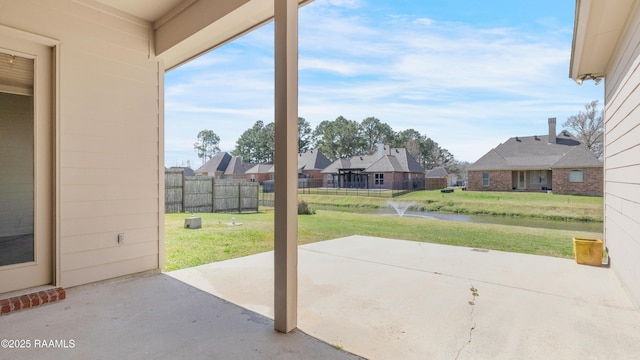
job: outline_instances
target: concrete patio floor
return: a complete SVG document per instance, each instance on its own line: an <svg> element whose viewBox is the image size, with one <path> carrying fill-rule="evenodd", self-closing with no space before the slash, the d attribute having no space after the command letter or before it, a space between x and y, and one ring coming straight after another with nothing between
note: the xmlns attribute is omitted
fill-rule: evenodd
<svg viewBox="0 0 640 360"><path fill-rule="evenodd" d="M358 355L373 359L640 359L640 313L635 309L610 269L576 264L573 260L369 237L354 236L305 245L299 248L299 302L298 327L306 333ZM273 317L273 252L171 272L167 275L268 317Z"/></svg>
<svg viewBox="0 0 640 360"><path fill-rule="evenodd" d="M67 289L67 299L36 308L0 316L0 359L48 359L239 359L292 359L360 359L297 330L285 335L274 331L273 321L267 318L202 291L164 274L151 275L107 284L85 286ZM6 340L18 341L23 348L6 348Z"/></svg>
<svg viewBox="0 0 640 360"><path fill-rule="evenodd" d="M166 358L215 359L354 359L358 357L337 348L371 359L640 359L640 313L634 308L610 269L578 265L572 260L359 236L299 246L299 329L287 335L273 331L273 252L265 253L168 273L103 285L67 289L67 299L61 302L0 317L0 339L31 339L32 349L0 349L0 359L62 358L67 359L162 359ZM49 340L74 340L74 348L34 349L35 339Z"/></svg>

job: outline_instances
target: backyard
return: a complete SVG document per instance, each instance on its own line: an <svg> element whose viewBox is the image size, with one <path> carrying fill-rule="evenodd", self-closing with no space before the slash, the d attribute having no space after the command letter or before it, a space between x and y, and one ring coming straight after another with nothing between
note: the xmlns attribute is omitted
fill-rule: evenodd
<svg viewBox="0 0 640 360"><path fill-rule="evenodd" d="M303 244L348 236L356 234L521 253L568 258L572 257L572 237L602 238L602 231L562 230L562 224L573 225L580 221L602 223L602 197L567 196L539 193L493 193L458 191L445 194L435 191L420 191L393 198L395 202L413 203L411 210L415 212L434 211L463 214L487 214L499 217L509 217L547 219L559 224L560 229L481 223L449 221L414 216L385 216L371 212L372 209L385 209L385 215L389 215L388 199L344 196L300 195L299 198L309 203L311 208L317 209L315 215L299 215L298 220L298 242ZM203 227L199 229L184 229L185 214L165 214L165 268L169 271L273 250L273 208L261 207L259 213L201 213ZM366 209L367 213L359 213L357 209ZM232 218L240 225L232 226Z"/></svg>

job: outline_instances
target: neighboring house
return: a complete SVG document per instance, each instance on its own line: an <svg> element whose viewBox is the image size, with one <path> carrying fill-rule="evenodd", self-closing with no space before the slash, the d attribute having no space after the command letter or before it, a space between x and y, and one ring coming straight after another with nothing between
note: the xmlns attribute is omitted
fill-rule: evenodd
<svg viewBox="0 0 640 360"><path fill-rule="evenodd" d="M322 179L322 171L331 164L331 161L320 151L316 149L312 149L303 153L300 153L298 159L298 176L301 178L307 178Z"/></svg>
<svg viewBox="0 0 640 360"><path fill-rule="evenodd" d="M445 189L448 185L448 178L449 174L444 167L436 167L427 171L425 176L426 178L426 190L440 189Z"/></svg>
<svg viewBox="0 0 640 360"><path fill-rule="evenodd" d="M246 180L246 171L253 167L255 164L248 163L244 163L241 157L236 156L232 156L232 157L228 164L226 169L220 179L229 180Z"/></svg>
<svg viewBox="0 0 640 360"><path fill-rule="evenodd" d="M375 154L355 156L348 159L338 159L321 172L324 176L324 187L347 188L378 189L424 189L425 177L425 171L405 148L391 148L382 144L378 144L378 150Z"/></svg>
<svg viewBox="0 0 640 360"><path fill-rule="evenodd" d="M230 180L244 180L246 176L245 175L246 170L250 169L254 164L245 164L240 157L232 156L225 152L217 153L201 167L195 171L195 174L199 176L211 176L217 179Z"/></svg>
<svg viewBox="0 0 640 360"><path fill-rule="evenodd" d="M0 0L0 139L0 168L12 176L0 176L0 237L14 242L27 257L14 260L2 238L2 260L0 267L0 298L8 292L45 287L70 287L140 273L161 271L164 260L164 86L165 72L243 35L275 19L274 52L274 117L277 136L297 132L297 62L290 60L298 54L297 36L298 6L310 1L266 0L185 1L181 0L32 0L26 1ZM297 272L297 253L283 249L297 245L296 226L276 227L275 247L274 326L278 331L287 332L296 327L296 316ZM296 177L297 138L284 136L276 145L276 161L283 165L278 176L293 183ZM296 219L297 189L288 189L284 180L276 195L275 218ZM16 71L5 71L10 66Z"/></svg>
<svg viewBox="0 0 640 360"><path fill-rule="evenodd" d="M273 168L274 168L273 164L257 164L245 171L245 180L252 182L257 182L261 184L265 181L273 180L274 176Z"/></svg>
<svg viewBox="0 0 640 360"><path fill-rule="evenodd" d="M205 176L211 176L220 179L224 173L228 166L233 156L225 152L218 152L210 159L203 165L195 171L196 175Z"/></svg>
<svg viewBox="0 0 640 360"><path fill-rule="evenodd" d="M189 167L172 167L167 170L174 171L183 171L185 176L195 176L196 174L194 170Z"/></svg>
<svg viewBox="0 0 640 360"><path fill-rule="evenodd" d="M592 1L577 0L576 5L572 52L570 67L570 77L580 83L585 82L584 86L594 86L589 80L600 80L605 76L604 87L605 116L604 121L604 237L611 268L629 294L636 308L640 308L640 207L640 66L640 2L627 0L613 1L600 0Z"/></svg>
<svg viewBox="0 0 640 360"><path fill-rule="evenodd" d="M511 138L490 151L468 168L468 189L478 191L547 191L551 190L557 194L603 195L603 165L589 149L569 133L564 130L556 136L556 118L549 118L549 135Z"/></svg>

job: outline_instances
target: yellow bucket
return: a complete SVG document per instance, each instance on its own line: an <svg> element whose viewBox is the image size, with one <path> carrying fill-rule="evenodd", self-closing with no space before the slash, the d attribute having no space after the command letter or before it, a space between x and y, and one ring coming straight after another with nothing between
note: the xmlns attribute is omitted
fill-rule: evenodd
<svg viewBox="0 0 640 360"><path fill-rule="evenodd" d="M595 239L579 238L573 237L573 247L576 263L581 264L600 266L602 265L603 249L603 241L599 239Z"/></svg>

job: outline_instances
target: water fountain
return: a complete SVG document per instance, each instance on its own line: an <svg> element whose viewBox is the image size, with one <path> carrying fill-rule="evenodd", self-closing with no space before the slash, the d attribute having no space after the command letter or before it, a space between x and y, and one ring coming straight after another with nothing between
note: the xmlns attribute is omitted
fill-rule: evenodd
<svg viewBox="0 0 640 360"><path fill-rule="evenodd" d="M403 216L407 209L413 205L414 205L414 202L401 202L387 201L387 204L394 208L398 216Z"/></svg>

